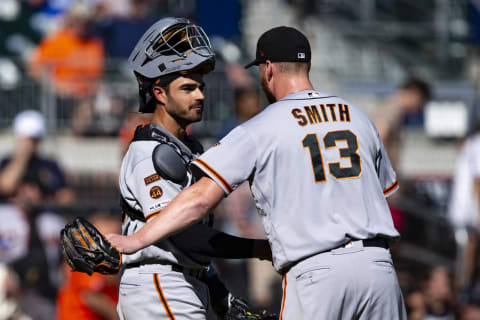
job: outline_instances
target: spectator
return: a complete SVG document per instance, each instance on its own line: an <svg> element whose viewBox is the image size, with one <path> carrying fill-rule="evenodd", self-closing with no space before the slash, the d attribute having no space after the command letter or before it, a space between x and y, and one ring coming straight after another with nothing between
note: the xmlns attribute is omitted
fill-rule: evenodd
<svg viewBox="0 0 480 320"><path fill-rule="evenodd" d="M385 104L381 106L377 113L373 116L373 120L377 128L381 138L385 146L393 168L398 172L399 168L400 153L402 146L403 131L406 124L418 124L421 120L424 105L431 99L431 91L430 86L427 82L413 77L406 80Z"/></svg>
<svg viewBox="0 0 480 320"><path fill-rule="evenodd" d="M55 204L64 205L72 203L75 197L75 193L71 188L67 186L64 175L55 161L47 159L39 155L38 149L40 143L46 134L46 127L44 118L38 111L28 110L20 113L15 117L13 127L16 138L15 149L12 155L8 156L0 161L0 198L15 198L19 202L36 202L41 198L45 201L51 204Z"/></svg>
<svg viewBox="0 0 480 320"><path fill-rule="evenodd" d="M93 15L89 8L81 2L77 1L72 6L65 18L65 25L59 31L44 39L39 45L33 53L30 62L30 72L33 77L39 81L43 80L45 75L49 75L50 79L53 83L57 94L62 97L66 97L83 98L92 96L95 92L99 80L102 75L104 66L104 50L101 41L93 36L91 30Z"/></svg>
<svg viewBox="0 0 480 320"><path fill-rule="evenodd" d="M65 263L64 268L66 279L64 284L59 291L57 302L57 320L66 320L87 319L91 320L110 319L118 319L116 310L116 306L118 299L118 276L114 275L107 276L95 273L90 276L84 273L78 272L73 272ZM111 217L102 211L98 211L88 218L102 233L116 232L120 232L120 224L117 219Z"/></svg>
<svg viewBox="0 0 480 320"><path fill-rule="evenodd" d="M248 120L257 114L261 111L260 98L259 92L257 88L249 87L244 87L240 88L237 88L235 92L234 112L230 118L227 118L217 135L218 140L225 136L229 132L235 127L239 124L244 122Z"/></svg>
<svg viewBox="0 0 480 320"><path fill-rule="evenodd" d="M393 169L397 172L397 178L402 184L402 172L400 166L400 158L403 145L403 140L406 127L414 124L419 125L423 118L423 108L426 103L431 97L431 90L428 83L418 78L411 77L406 80L403 83L387 101L378 109L377 113L373 115L372 119L384 144ZM404 191L397 193L388 199L388 202L395 228L402 234L405 232L406 218L401 203L397 200L409 189L404 187Z"/></svg>
<svg viewBox="0 0 480 320"><path fill-rule="evenodd" d="M19 285L18 280L13 272L4 264L0 264L0 319L23 320L31 320L32 318L26 315L21 309L18 302L18 298L21 290Z"/></svg>
<svg viewBox="0 0 480 320"><path fill-rule="evenodd" d="M457 259L460 263L457 275L458 286L464 289L472 283L479 276L478 271L478 263L476 258L478 249L479 231L480 223L479 219L480 197L480 131L476 131L478 132L467 138L458 156L456 170L454 176L452 193L449 208L449 216L456 230L456 236L460 250Z"/></svg>
<svg viewBox="0 0 480 320"><path fill-rule="evenodd" d="M138 112L138 106L136 105L130 108L124 120L119 131L118 136L121 152L122 157L124 156L134 136L135 130L139 125L145 125L151 121L152 115L147 113L142 113Z"/></svg>
<svg viewBox="0 0 480 320"><path fill-rule="evenodd" d="M130 4L131 8L127 16L115 16L103 19L97 24L98 31L102 39L105 46L106 52L109 57L120 58L128 58L136 43L136 39L139 39L152 23L152 19L148 17L151 12L149 0L132 0Z"/></svg>
<svg viewBox="0 0 480 320"><path fill-rule="evenodd" d="M453 289L449 273L447 268L440 266L432 268L432 269L427 280L426 286L424 290L424 296L426 308L426 313L425 320L453 320L456 318L455 311L456 304L454 301L454 296Z"/></svg>
<svg viewBox="0 0 480 320"><path fill-rule="evenodd" d="M26 255L28 250L29 232L30 227L24 216L22 210L17 206L9 204L2 204L0 207L0 218L2 222L0 225L0 263L10 263Z"/></svg>
<svg viewBox="0 0 480 320"><path fill-rule="evenodd" d="M4 204L0 206L0 218L2 222L0 226L0 263L7 263L15 273L21 287L21 293L18 297L18 301L24 311L35 319L42 320L49 320L53 318L55 310L55 298L59 280L60 253L59 248L59 234L61 229L65 224L64 219L57 214L43 209L43 193L37 185L21 181L18 189L23 191L21 196L16 196L12 199L10 204Z"/></svg>
<svg viewBox="0 0 480 320"><path fill-rule="evenodd" d="M409 293L405 298L405 301L409 320L425 320L425 314L426 312L425 307L425 303L423 294L419 291Z"/></svg>

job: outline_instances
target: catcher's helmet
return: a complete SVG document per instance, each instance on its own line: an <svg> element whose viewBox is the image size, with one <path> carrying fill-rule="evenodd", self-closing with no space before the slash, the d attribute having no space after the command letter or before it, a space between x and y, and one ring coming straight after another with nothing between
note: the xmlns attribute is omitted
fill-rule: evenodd
<svg viewBox="0 0 480 320"><path fill-rule="evenodd" d="M208 38L201 27L190 23L189 20L181 18L165 18L158 21L147 30L138 42L129 57L128 60L129 65L133 70L139 84L140 106L139 112L152 113L155 109L155 101L152 95L151 88L157 78L172 74L179 74L191 72L195 70L202 73L207 73L213 70L215 63L215 55L212 49Z"/></svg>

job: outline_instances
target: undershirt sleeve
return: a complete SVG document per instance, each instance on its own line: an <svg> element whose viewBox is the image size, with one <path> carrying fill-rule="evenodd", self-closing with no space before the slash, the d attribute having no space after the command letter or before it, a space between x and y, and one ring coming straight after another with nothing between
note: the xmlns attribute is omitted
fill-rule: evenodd
<svg viewBox="0 0 480 320"><path fill-rule="evenodd" d="M204 224L197 224L181 232L169 237L169 240L179 249L186 252L190 252L211 257L232 259L253 258L253 249L255 241L263 241L267 242L267 240L253 239L243 238L230 235L211 228Z"/></svg>

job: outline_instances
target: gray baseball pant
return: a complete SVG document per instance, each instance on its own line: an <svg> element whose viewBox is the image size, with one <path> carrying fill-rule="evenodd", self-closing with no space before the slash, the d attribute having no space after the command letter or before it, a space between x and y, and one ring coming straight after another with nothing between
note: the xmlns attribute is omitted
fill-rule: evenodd
<svg viewBox="0 0 480 320"><path fill-rule="evenodd" d="M139 267L126 269L121 277L119 293L119 299L117 307L117 311L121 320L143 319L170 320L207 320L209 300L209 294L207 286L197 278L186 275L180 272L172 271L170 265L154 265L143 265Z"/></svg>
<svg viewBox="0 0 480 320"><path fill-rule="evenodd" d="M377 247L364 247L362 241L354 241L351 245L315 255L296 264L284 275L283 284L283 299L280 320L333 320L337 319L374 320L406 320L407 316L402 295L389 250Z"/></svg>

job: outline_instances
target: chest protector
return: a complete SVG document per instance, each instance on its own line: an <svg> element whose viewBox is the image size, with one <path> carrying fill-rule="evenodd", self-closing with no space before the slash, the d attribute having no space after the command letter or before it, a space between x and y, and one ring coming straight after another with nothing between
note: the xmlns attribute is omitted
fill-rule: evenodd
<svg viewBox="0 0 480 320"><path fill-rule="evenodd" d="M158 141L159 143L154 149L152 153L152 159L153 165L157 173L163 178L178 184L184 182L187 177L190 163L193 159L194 154L199 154L203 152L203 148L199 142L195 138L186 135L184 139L185 146L191 150L181 146L170 137L163 132L154 124L150 124L143 126L137 126L132 142L139 141ZM131 208L123 197L121 197L121 204L123 213L127 215L133 220L139 220L146 222L144 215L141 211ZM192 183L197 180L194 176Z"/></svg>

